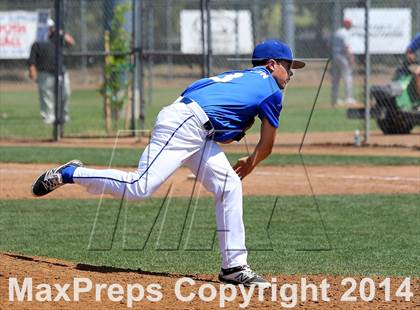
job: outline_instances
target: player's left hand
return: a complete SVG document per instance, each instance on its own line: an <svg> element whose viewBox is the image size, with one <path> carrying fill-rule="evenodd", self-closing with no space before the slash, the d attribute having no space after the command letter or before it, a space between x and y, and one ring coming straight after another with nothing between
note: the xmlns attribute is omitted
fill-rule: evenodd
<svg viewBox="0 0 420 310"><path fill-rule="evenodd" d="M237 162L233 167L233 168L240 178L241 180L253 171L254 167L250 158L251 157L242 157L244 158L240 158Z"/></svg>

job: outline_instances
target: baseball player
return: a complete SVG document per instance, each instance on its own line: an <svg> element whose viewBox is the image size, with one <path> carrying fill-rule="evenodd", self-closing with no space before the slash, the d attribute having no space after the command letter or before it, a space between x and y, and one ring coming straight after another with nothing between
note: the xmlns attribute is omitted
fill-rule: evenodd
<svg viewBox="0 0 420 310"><path fill-rule="evenodd" d="M247 252L245 244L245 231L242 216L242 179L248 175L257 165L271 153L282 107L282 92L292 75L291 69L298 69L304 67L306 63L293 59L292 50L284 43L273 39L257 44L253 52L252 61L254 67L246 70L226 72L213 77L200 79L189 86L174 103L162 109L157 117L149 145L145 149L140 159L137 170L130 172L111 169L100 170L83 167L81 161L73 160L63 165L46 171L32 184L32 191L35 196L43 196L67 183L75 183L86 187L88 192L98 194L105 193L121 199L135 200L147 198L181 165L186 165L209 192L214 193L217 232L222 259L222 266L219 276L220 281L236 284L269 286L269 282L251 270L247 263ZM252 154L241 159L232 167L218 144L240 140L251 126L257 115L261 120L260 139Z"/></svg>
<svg viewBox="0 0 420 310"><path fill-rule="evenodd" d="M417 33L415 37L411 42L407 48L406 51L406 61L407 59L409 65L409 69L412 74L415 81L417 94L420 98L420 67L418 59L417 54L420 50L420 33Z"/></svg>

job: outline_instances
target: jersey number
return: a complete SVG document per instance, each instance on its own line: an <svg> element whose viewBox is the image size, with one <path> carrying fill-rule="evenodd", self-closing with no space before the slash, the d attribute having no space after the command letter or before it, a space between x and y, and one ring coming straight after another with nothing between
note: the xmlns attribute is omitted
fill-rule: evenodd
<svg viewBox="0 0 420 310"><path fill-rule="evenodd" d="M238 73L234 73L228 74L222 77L217 76L209 78L216 82L218 82L225 83L237 78L239 78L243 76L243 73L242 73L236 72Z"/></svg>

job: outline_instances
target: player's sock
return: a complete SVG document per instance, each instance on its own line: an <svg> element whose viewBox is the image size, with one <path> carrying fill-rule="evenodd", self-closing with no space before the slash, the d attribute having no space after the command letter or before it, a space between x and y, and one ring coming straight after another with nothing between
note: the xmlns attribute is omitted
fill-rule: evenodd
<svg viewBox="0 0 420 310"><path fill-rule="evenodd" d="M72 166L70 165L62 170L61 172L63 183L74 183L73 179L73 175L76 168L79 168L76 166Z"/></svg>

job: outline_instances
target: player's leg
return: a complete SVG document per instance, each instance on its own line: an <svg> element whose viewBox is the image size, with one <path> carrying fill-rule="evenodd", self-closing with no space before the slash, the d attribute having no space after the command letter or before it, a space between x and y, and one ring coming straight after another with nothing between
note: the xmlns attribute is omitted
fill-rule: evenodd
<svg viewBox="0 0 420 310"><path fill-rule="evenodd" d="M94 169L71 165L49 170L42 174L33 185L33 193L37 196L45 195L65 183L77 183L86 187L89 192L97 194L111 194L115 197L132 200L145 198L151 195L182 163L185 159L191 156L201 148L205 140L206 133L188 108L183 103L169 105L159 113L150 143L140 158L138 169L132 172L127 172L114 169ZM44 184L46 179L54 181L52 185L44 189Z"/></svg>
<svg viewBox="0 0 420 310"><path fill-rule="evenodd" d="M142 199L151 195L176 169L180 167L184 160L190 157L200 149L205 140L205 134L196 119L182 102L165 108L159 113L155 127L153 131L150 143L141 156L137 170L132 172L127 172L111 169L102 170L85 168L78 168L74 171L73 178L74 182L86 187L89 192L99 194L104 193L113 195L119 198L123 196L127 199L131 200L136 199Z"/></svg>
<svg viewBox="0 0 420 310"><path fill-rule="evenodd" d="M219 279L224 282L235 284L241 284L245 286L256 285L266 287L270 286L269 282L251 270L247 263L247 252L245 244L245 230L243 220L242 197L242 184L240 179L231 166L225 155L219 146L214 141L208 140L205 147L186 161L186 165L190 168L200 182L204 185L206 189L214 194L217 232L222 259L222 269L219 275Z"/></svg>
<svg viewBox="0 0 420 310"><path fill-rule="evenodd" d="M207 140L205 146L201 151L190 158L186 163L192 172L197 176L197 180L201 182L207 190L213 193L215 198L215 208L217 227L217 232L222 258L222 268L229 268L247 264L247 253L245 243L245 231L242 216L242 184L240 179L231 166L220 146L212 140Z"/></svg>

